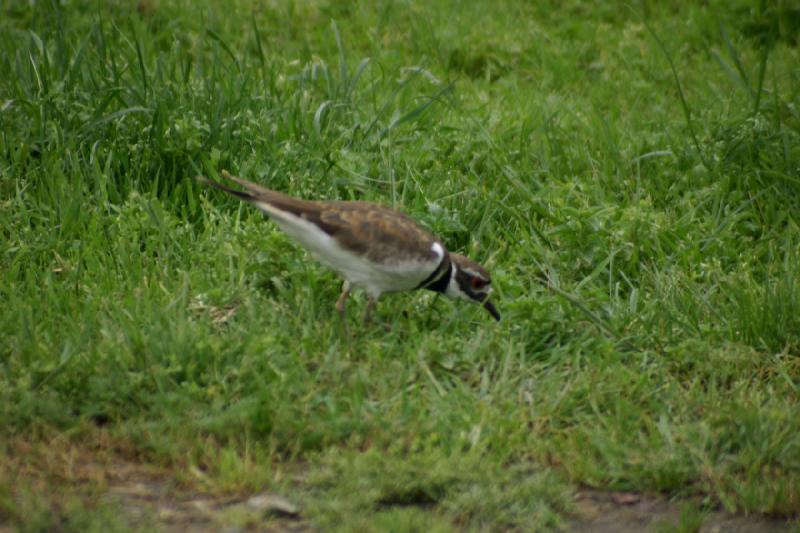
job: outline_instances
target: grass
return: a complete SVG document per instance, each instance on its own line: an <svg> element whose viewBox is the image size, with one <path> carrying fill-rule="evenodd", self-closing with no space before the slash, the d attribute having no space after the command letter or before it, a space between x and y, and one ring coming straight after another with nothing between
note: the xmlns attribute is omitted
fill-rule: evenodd
<svg viewBox="0 0 800 533"><path fill-rule="evenodd" d="M313 527L353 530L551 529L569 523L571 494L579 485L703 498L734 512L792 518L800 514L800 139L799 11L789 2L705 2L612 4L500 2L441 3L213 2L204 7L177 0L107 5L81 1L8 4L0 23L0 429L6 467L0 470L0 519L26 530L134 527L104 502L96 513L91 494L57 504L47 485L17 490L37 470L19 467L13 441L73 447L99 430L125 455L169 471L178 485L219 493L278 492L297 502ZM225 169L300 197L372 200L401 208L440 235L450 248L482 261L492 272L502 322L495 324L479 308L418 293L383 298L377 316L392 329L356 324L363 297L350 306L354 341L343 340L333 308L340 282L252 209L197 186L192 177ZM703 515L687 511L684 522L696 529Z"/></svg>

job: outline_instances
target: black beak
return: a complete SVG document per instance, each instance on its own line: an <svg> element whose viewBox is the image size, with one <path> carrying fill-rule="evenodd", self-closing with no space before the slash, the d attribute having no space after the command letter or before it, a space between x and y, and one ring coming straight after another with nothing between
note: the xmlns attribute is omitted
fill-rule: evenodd
<svg viewBox="0 0 800 533"><path fill-rule="evenodd" d="M485 309L489 312L496 321L500 321L501 317L499 313L490 300L487 297L482 304Z"/></svg>

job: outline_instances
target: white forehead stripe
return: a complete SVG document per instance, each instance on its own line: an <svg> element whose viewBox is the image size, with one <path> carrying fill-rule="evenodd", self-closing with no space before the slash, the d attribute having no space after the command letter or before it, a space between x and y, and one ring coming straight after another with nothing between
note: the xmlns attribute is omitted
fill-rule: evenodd
<svg viewBox="0 0 800 533"><path fill-rule="evenodd" d="M480 278L481 279L485 279L485 277L481 274L471 269L467 268L462 268L461 270L474 277Z"/></svg>

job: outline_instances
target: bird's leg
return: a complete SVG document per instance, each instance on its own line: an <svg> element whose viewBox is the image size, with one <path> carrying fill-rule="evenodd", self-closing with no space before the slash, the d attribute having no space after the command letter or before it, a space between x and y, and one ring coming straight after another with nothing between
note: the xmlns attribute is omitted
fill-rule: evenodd
<svg viewBox="0 0 800 533"><path fill-rule="evenodd" d="M340 316L341 323L346 337L348 333L345 312L346 301L349 295L351 288L349 282L345 281L342 287L342 292L336 303L335 307L338 312Z"/></svg>

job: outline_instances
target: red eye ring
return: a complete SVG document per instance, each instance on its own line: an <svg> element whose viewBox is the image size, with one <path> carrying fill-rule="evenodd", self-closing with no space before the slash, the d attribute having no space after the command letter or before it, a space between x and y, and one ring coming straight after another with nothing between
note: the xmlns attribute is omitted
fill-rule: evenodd
<svg viewBox="0 0 800 533"><path fill-rule="evenodd" d="M476 276L471 279L471 285L473 289L480 289L486 286L488 283L487 281L483 279Z"/></svg>

